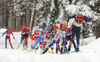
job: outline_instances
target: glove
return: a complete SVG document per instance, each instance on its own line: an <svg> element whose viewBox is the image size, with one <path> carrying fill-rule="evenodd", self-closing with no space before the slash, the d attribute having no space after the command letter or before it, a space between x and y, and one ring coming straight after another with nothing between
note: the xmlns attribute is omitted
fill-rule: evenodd
<svg viewBox="0 0 100 62"><path fill-rule="evenodd" d="M15 39L15 37L12 38Z"/></svg>
<svg viewBox="0 0 100 62"><path fill-rule="evenodd" d="M21 34L21 37L23 37L23 34Z"/></svg>

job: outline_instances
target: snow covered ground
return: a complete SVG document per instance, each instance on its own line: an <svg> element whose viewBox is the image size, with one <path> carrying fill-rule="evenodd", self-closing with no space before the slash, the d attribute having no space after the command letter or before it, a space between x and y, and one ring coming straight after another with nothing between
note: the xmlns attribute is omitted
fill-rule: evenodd
<svg viewBox="0 0 100 62"><path fill-rule="evenodd" d="M15 39L16 37L17 41L13 40L13 38L11 38L13 46L15 49L11 49L8 41L8 49L4 49L5 43L5 36L1 37L0 40L0 62L100 62L100 38L96 40L95 37L86 38L84 41L84 45L82 46L80 46L80 48L81 52L76 53L75 51L75 53L65 54L54 54L48 53L44 54L40 54L40 52L34 53L35 52L25 53L25 51L22 51L22 44L21 46L17 51L16 49L20 41L20 32L16 32L14 33L15 35ZM31 43L31 41L29 37L29 46ZM83 39L81 39L80 43L82 43ZM0 37L1 35L1 29L0 31ZM73 47L71 51L74 51Z"/></svg>

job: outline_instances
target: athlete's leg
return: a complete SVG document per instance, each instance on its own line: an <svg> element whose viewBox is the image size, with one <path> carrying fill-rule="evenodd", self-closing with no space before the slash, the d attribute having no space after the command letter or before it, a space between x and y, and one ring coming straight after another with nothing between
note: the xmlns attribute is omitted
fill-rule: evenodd
<svg viewBox="0 0 100 62"><path fill-rule="evenodd" d="M26 47L28 47L28 35L26 38Z"/></svg>
<svg viewBox="0 0 100 62"><path fill-rule="evenodd" d="M78 28L76 33L77 41L77 50L79 50L79 49L80 41L79 43L80 37L80 29L82 28L78 27L76 28Z"/></svg>
<svg viewBox="0 0 100 62"><path fill-rule="evenodd" d="M41 36L40 36L37 41L33 46L33 48L37 47L35 46L38 45L38 42L39 44L41 40Z"/></svg>
<svg viewBox="0 0 100 62"><path fill-rule="evenodd" d="M5 41L5 48L7 48L7 42L8 36L6 36Z"/></svg>
<svg viewBox="0 0 100 62"><path fill-rule="evenodd" d="M13 49L13 47L11 42L10 35L8 38L11 48Z"/></svg>

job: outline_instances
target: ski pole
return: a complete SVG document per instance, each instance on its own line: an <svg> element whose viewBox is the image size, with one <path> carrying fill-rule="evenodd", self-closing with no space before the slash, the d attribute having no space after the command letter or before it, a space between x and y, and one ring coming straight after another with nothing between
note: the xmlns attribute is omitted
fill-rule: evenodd
<svg viewBox="0 0 100 62"><path fill-rule="evenodd" d="M15 49L18 49L21 45L21 43L19 43L18 47Z"/></svg>
<svg viewBox="0 0 100 62"><path fill-rule="evenodd" d="M83 39L81 47L82 45L83 47L84 41L85 31L86 31L88 23L86 23L86 25L85 30L83 27Z"/></svg>

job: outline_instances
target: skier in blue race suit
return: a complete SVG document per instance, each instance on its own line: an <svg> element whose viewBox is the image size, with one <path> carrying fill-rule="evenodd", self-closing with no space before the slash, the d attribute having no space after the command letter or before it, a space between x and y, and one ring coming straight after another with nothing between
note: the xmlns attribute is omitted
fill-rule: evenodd
<svg viewBox="0 0 100 62"><path fill-rule="evenodd" d="M81 50L79 50L80 41L79 43L80 36L80 32L83 20L88 21L92 20L90 18L90 17L83 16L82 13L81 15L82 10L83 9L79 8L79 14L77 14L73 16L72 16L68 19L74 18L74 21L72 27L72 40L70 41L74 42L74 37L76 33L77 44L76 49L75 51L77 52ZM69 50L68 53L70 51L71 47L71 45L68 49Z"/></svg>
<svg viewBox="0 0 100 62"><path fill-rule="evenodd" d="M46 27L47 29L46 25L43 30L42 28L42 30L39 38L35 44L33 45L33 49L36 48L36 47L40 42L42 39L42 43L44 46L44 37L45 37L47 32L49 31L45 29Z"/></svg>

